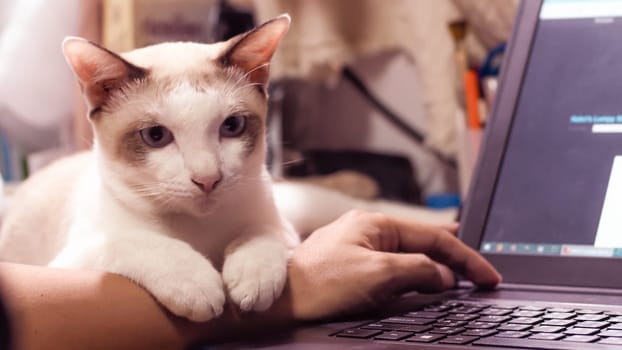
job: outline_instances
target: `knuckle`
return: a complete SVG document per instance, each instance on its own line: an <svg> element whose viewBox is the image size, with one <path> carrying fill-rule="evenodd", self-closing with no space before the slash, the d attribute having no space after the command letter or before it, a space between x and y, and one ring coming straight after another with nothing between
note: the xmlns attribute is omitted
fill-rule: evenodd
<svg viewBox="0 0 622 350"><path fill-rule="evenodd" d="M453 243L453 240L457 240L457 238L449 232L445 230L442 229L440 230L435 231L434 240L433 238L432 245L433 249L438 250L448 245Z"/></svg>
<svg viewBox="0 0 622 350"><path fill-rule="evenodd" d="M365 215L369 215L369 212L365 210L356 208L357 209L350 209L346 214L346 216L357 218L367 216Z"/></svg>
<svg viewBox="0 0 622 350"><path fill-rule="evenodd" d="M434 269L435 271L435 264L433 260L429 257L426 255L420 254L413 257L415 266L420 269Z"/></svg>
<svg viewBox="0 0 622 350"><path fill-rule="evenodd" d="M389 216L383 213L379 212L366 212L364 216L368 223L373 224L371 225L379 227L383 227L387 226L386 224L390 221Z"/></svg>
<svg viewBox="0 0 622 350"><path fill-rule="evenodd" d="M381 272L388 271L394 271L398 268L397 264L390 254L375 254L374 256L374 260L373 265L378 267L378 268Z"/></svg>
<svg viewBox="0 0 622 350"><path fill-rule="evenodd" d="M370 265L375 272L384 279L392 280L398 276L402 276L409 271L410 268L392 254L378 253L379 254L374 254L373 258L369 260Z"/></svg>

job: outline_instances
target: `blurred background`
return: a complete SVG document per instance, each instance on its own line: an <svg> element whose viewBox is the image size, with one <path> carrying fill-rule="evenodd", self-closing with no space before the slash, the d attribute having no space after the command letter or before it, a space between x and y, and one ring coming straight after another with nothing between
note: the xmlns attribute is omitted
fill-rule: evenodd
<svg viewBox="0 0 622 350"><path fill-rule="evenodd" d="M85 37L114 51L121 52L164 41L194 41L207 43L226 39L282 13L289 13L293 20L291 29L274 57L271 69L269 131L271 172L276 176L314 183L363 199L382 198L435 208L457 207L464 198L481 136L494 95L500 64L519 0L143 0L0 0L0 170L6 183L15 184L55 158L91 147L91 133L79 89L61 53L61 42L66 35Z"/></svg>

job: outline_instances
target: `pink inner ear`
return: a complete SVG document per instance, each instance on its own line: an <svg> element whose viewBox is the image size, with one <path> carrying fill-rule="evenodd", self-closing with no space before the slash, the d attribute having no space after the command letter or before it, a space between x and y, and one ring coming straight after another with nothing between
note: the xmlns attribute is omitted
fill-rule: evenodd
<svg viewBox="0 0 622 350"><path fill-rule="evenodd" d="M125 61L119 56L86 40L79 38L67 38L63 43L63 50L67 60L79 81L90 108L94 108L102 105L109 96L111 90L131 78L130 75L142 72L140 68L133 66Z"/></svg>
<svg viewBox="0 0 622 350"><path fill-rule="evenodd" d="M288 30L290 21L288 16L280 16L273 20L267 22L249 33L233 46L227 56L229 64L237 66L249 72L250 81L266 84L268 80L269 69L268 64L274 53L279 43Z"/></svg>
<svg viewBox="0 0 622 350"><path fill-rule="evenodd" d="M68 62L82 84L87 85L95 84L101 81L120 79L128 74L128 70L127 65L118 57L103 49L83 39L75 38L68 38L63 44L63 50Z"/></svg>

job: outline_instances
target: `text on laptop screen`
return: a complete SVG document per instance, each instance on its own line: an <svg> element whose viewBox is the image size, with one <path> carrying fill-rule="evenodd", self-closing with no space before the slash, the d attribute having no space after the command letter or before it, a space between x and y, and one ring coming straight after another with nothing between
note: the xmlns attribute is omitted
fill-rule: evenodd
<svg viewBox="0 0 622 350"><path fill-rule="evenodd" d="M622 0L546 0L543 5L531 52L497 184L480 248L484 252L511 254L575 255L601 257L622 257Z"/></svg>

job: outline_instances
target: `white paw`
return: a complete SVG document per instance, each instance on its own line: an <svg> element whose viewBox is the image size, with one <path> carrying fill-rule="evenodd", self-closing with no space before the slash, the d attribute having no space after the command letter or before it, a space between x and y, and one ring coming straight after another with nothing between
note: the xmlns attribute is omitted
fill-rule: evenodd
<svg viewBox="0 0 622 350"><path fill-rule="evenodd" d="M172 269L165 275L160 274L155 278L139 282L163 305L170 311L176 315L187 318L193 321L201 322L210 320L222 314L226 298L224 292L221 276L211 265L202 264L193 266L178 266L178 269Z"/></svg>
<svg viewBox="0 0 622 350"><path fill-rule="evenodd" d="M263 311L269 308L275 299L279 297L285 284L287 276L287 256L285 247L281 242L268 240L267 239L248 242L234 250L225 260L222 275L232 301L239 306L242 311Z"/></svg>

